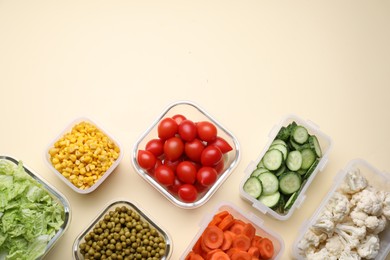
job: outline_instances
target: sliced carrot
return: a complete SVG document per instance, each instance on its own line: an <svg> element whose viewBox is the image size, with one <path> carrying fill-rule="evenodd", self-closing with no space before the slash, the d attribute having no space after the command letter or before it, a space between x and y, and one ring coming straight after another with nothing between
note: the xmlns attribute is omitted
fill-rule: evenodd
<svg viewBox="0 0 390 260"><path fill-rule="evenodd" d="M184 259L187 260L204 260L204 259L201 255L197 254L192 251L187 255L188 256Z"/></svg>
<svg viewBox="0 0 390 260"><path fill-rule="evenodd" d="M250 223L245 223L243 231L243 235L244 234L250 238L251 239L253 239L255 235L256 231L255 227Z"/></svg>
<svg viewBox="0 0 390 260"><path fill-rule="evenodd" d="M201 245L202 241L202 237L201 235L194 245L192 249L193 252L194 250L194 253L198 254L202 254L202 247Z"/></svg>
<svg viewBox="0 0 390 260"><path fill-rule="evenodd" d="M259 258L260 254L259 248L255 246L251 246L248 250L247 252L252 256L252 258L254 257Z"/></svg>
<svg viewBox="0 0 390 260"><path fill-rule="evenodd" d="M222 251L217 251L219 252L216 252L212 254L210 259L208 260L230 260L230 258L226 253Z"/></svg>
<svg viewBox="0 0 390 260"><path fill-rule="evenodd" d="M214 216L210 222L209 222L208 226L215 226L219 225L219 224L222 220L224 218L228 215L231 214L227 211L222 211L220 212L215 215Z"/></svg>
<svg viewBox="0 0 390 260"><path fill-rule="evenodd" d="M273 244L271 240L267 238L262 238L264 239L261 239L258 245L260 253L261 258L266 259L266 260L272 258L274 253L274 248Z"/></svg>
<svg viewBox="0 0 390 260"><path fill-rule="evenodd" d="M235 221L233 216L230 214L228 215L226 215L221 221L218 225L219 228L223 231L227 230L233 225Z"/></svg>
<svg viewBox="0 0 390 260"><path fill-rule="evenodd" d="M206 255L205 260L210 260L215 253L219 252L223 252L221 249L217 248L218 249L213 249L209 251Z"/></svg>
<svg viewBox="0 0 390 260"><path fill-rule="evenodd" d="M204 231L202 237L202 243L206 246L211 249L215 249L220 247L222 245L224 237L223 232L221 229L215 226L208 226Z"/></svg>
<svg viewBox="0 0 390 260"><path fill-rule="evenodd" d="M221 249L225 251L229 249L232 245L233 238L232 233L231 231L226 231L228 230L224 231L224 240L220 248Z"/></svg>
<svg viewBox="0 0 390 260"><path fill-rule="evenodd" d="M238 234L240 235L237 235L233 241L233 242L232 246L239 249L243 251L247 251L250 247L251 245L251 241L247 236L243 234Z"/></svg>
<svg viewBox="0 0 390 260"><path fill-rule="evenodd" d="M256 235L252 238L251 245L252 246L256 246L257 248L258 244L262 238L261 236L257 235Z"/></svg>
<svg viewBox="0 0 390 260"><path fill-rule="evenodd" d="M238 235L230 230L225 230L227 231L223 231L229 233L233 239Z"/></svg>
<svg viewBox="0 0 390 260"><path fill-rule="evenodd" d="M233 224L229 230L230 230L236 234L237 234L237 235L242 233L244 228L245 223L243 221L239 220L236 219Z"/></svg>
<svg viewBox="0 0 390 260"><path fill-rule="evenodd" d="M231 257L231 260L252 260L252 256L247 252L245 251L238 251L234 253L233 253Z"/></svg>
<svg viewBox="0 0 390 260"><path fill-rule="evenodd" d="M226 251L227 255L230 257L235 253L241 251L241 250L237 248L231 247L230 249Z"/></svg>

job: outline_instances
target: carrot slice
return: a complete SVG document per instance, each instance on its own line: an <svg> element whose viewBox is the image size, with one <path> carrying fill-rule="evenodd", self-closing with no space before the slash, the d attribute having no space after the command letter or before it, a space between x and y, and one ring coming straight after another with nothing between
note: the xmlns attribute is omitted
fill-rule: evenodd
<svg viewBox="0 0 390 260"><path fill-rule="evenodd" d="M230 258L226 253L222 251L217 251L219 252L214 252L216 253L212 254L210 260L230 260Z"/></svg>
<svg viewBox="0 0 390 260"><path fill-rule="evenodd" d="M262 237L258 235L256 235L252 238L251 242L251 246L255 246L258 247L258 243L261 241Z"/></svg>
<svg viewBox="0 0 390 260"><path fill-rule="evenodd" d="M202 247L201 245L202 241L202 237L201 235L194 245L192 249L193 252L194 250L194 253L199 254L201 255L202 253Z"/></svg>
<svg viewBox="0 0 390 260"><path fill-rule="evenodd" d="M219 224L226 216L230 214L228 211L222 211L220 212L215 215L214 216L210 222L209 222L208 226L214 226L212 225L216 226L219 225Z"/></svg>
<svg viewBox="0 0 390 260"><path fill-rule="evenodd" d="M226 251L226 254L230 257L235 253L241 251L241 250L237 248L231 247L230 249Z"/></svg>
<svg viewBox="0 0 390 260"><path fill-rule="evenodd" d="M240 235L243 231L245 224L243 221L239 220L236 219L230 229L231 231L238 235L239 233Z"/></svg>
<svg viewBox="0 0 390 260"><path fill-rule="evenodd" d="M271 240L267 238L262 238L264 239L261 239L258 245L260 253L261 258L266 259L271 259L274 253L274 248L273 244Z"/></svg>
<svg viewBox="0 0 390 260"><path fill-rule="evenodd" d="M215 226L208 226L204 231L202 237L202 243L206 246L211 249L215 249L220 247L222 245L224 237L223 232L221 229Z"/></svg>
<svg viewBox="0 0 390 260"><path fill-rule="evenodd" d="M248 250L247 252L252 256L252 258L254 257L259 258L260 254L259 248L255 246L251 246Z"/></svg>
<svg viewBox="0 0 390 260"><path fill-rule="evenodd" d="M250 223L246 223L244 226L243 230L243 234L244 234L250 238L251 239L253 239L255 235L256 231L255 227Z"/></svg>
<svg viewBox="0 0 390 260"><path fill-rule="evenodd" d="M228 215L226 215L221 221L218 225L219 228L223 231L227 230L228 229L233 225L235 221L233 216L230 214Z"/></svg>
<svg viewBox="0 0 390 260"><path fill-rule="evenodd" d="M239 249L243 251L247 251L250 247L251 245L251 241L247 236L243 234L238 234L240 235L237 235L233 241L233 242L232 246Z"/></svg>
<svg viewBox="0 0 390 260"><path fill-rule="evenodd" d="M231 257L231 260L252 260L252 256L247 252L243 251L238 251L234 253L233 253Z"/></svg>
<svg viewBox="0 0 390 260"><path fill-rule="evenodd" d="M220 249L225 251L229 249L232 245L233 238L232 233L233 232L228 231L224 231L224 240L220 248Z"/></svg>
<svg viewBox="0 0 390 260"><path fill-rule="evenodd" d="M184 259L187 260L204 260L204 259L201 255L197 254L192 251L187 255L188 256Z"/></svg>

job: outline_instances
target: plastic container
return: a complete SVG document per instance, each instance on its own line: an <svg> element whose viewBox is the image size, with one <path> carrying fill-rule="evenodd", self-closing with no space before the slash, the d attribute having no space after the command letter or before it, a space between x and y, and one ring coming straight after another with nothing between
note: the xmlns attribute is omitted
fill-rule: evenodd
<svg viewBox="0 0 390 260"><path fill-rule="evenodd" d="M245 170L245 175L240 184L239 191L242 198L252 204L252 206L264 214L268 214L276 219L284 221L290 218L296 209L300 207L306 198L305 192L319 171L323 170L327 163L332 144L331 138L318 129L320 128L310 121L306 121L295 115L290 114L284 117L278 125L273 127L269 135L269 139L266 146L256 161L252 161ZM285 127L295 121L299 125L304 126L308 130L309 134L316 136L320 145L322 152L322 156L318 164L310 176L303 185L299 194L291 208L285 213L281 214L268 207L255 198L251 196L243 190L244 183L248 179L259 163L282 127Z"/></svg>
<svg viewBox="0 0 390 260"><path fill-rule="evenodd" d="M119 164L123 157L123 150L121 146L117 140L105 130L100 126L90 119L85 117L81 117L76 119L67 126L47 147L45 151L45 161L50 169L67 185L73 190L78 193L82 194L86 194L90 193L95 190L98 186L102 184L106 178L110 175ZM72 183L57 170L53 165L50 160L49 150L54 146L55 142L65 135L67 133L71 132L73 127L81 122L85 122L89 123L93 125L109 138L120 150L119 156L114 162L100 178L93 185L86 189L82 189L77 187Z"/></svg>
<svg viewBox="0 0 390 260"><path fill-rule="evenodd" d="M390 174L382 172L378 170L364 160L360 159L351 160L343 170L339 171L335 178L332 186L326 196L322 201L320 205L313 214L309 220L302 222L304 223L301 227L299 231L298 236L294 242L292 248L292 254L295 259L306 259L298 247L299 240L300 242L305 234L311 226L315 223L327 204L334 194L340 187L343 183L348 172L354 169L358 168L360 172L367 180L369 185L373 186L375 189L390 192ZM376 260L386 259L386 257L390 251L390 226L388 221L386 229L379 234L380 242L380 249L378 254Z"/></svg>
<svg viewBox="0 0 390 260"><path fill-rule="evenodd" d="M39 183L49 192L50 196L62 206L64 210L64 222L60 228L47 244L45 252L42 256L37 259L42 259L58 241L63 235L69 227L71 220L71 208L67 198L30 168L24 164L23 165L24 171L33 178ZM20 160L10 156L4 155L0 155L0 159L6 160L15 164L17 166Z"/></svg>
<svg viewBox="0 0 390 260"><path fill-rule="evenodd" d="M165 253L160 259L164 260L169 259L172 253L173 249L172 239L168 233L154 221L142 210L134 204L126 200L118 200L108 204L97 216L88 226L85 230L81 232L75 240L73 246L73 259L83 260L84 258L79 249L79 245L84 242L85 242L85 238L87 234L93 230L95 226L99 221L103 220L105 215L111 211L115 210L115 208L124 206L128 209L130 209L134 212L140 216L140 220L149 224L151 228L155 228L158 234L164 238L166 245Z"/></svg>
<svg viewBox="0 0 390 260"><path fill-rule="evenodd" d="M274 256L270 259L281 259L285 247L283 239L277 234L271 230L264 226L263 220L251 212L245 213L235 205L229 202L222 202L217 205L213 211L205 216L199 225L200 229L182 255L181 254L180 260L184 260L203 233L209 223L212 219L214 215L225 210L232 214L234 218L244 221L246 223L252 223L256 230L256 234L269 239L272 241L274 248Z"/></svg>
<svg viewBox="0 0 390 260"><path fill-rule="evenodd" d="M215 119L204 110L192 102L188 101L179 101L169 105L157 118L147 130L143 133L134 146L132 156L132 164L136 171L141 177L155 188L171 202L177 206L186 209L196 208L207 202L210 198L228 177L239 162L240 156L240 150L238 141L231 132L225 128ZM217 135L225 139L231 146L234 149L224 155L224 168L218 176L218 178L216 182L206 190L202 191L194 202L184 202L179 199L175 193L170 191L164 186L157 182L148 172L141 168L137 161L137 157L138 151L145 148L146 143L150 140L158 137L157 128L160 121L164 118L173 116L177 114L184 115L186 118L195 122L204 121L208 121L214 124L217 128Z"/></svg>

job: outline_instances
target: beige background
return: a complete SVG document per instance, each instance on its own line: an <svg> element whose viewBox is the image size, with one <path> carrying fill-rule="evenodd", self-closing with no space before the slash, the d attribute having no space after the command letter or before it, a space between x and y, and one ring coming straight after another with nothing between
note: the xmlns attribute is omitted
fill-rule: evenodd
<svg viewBox="0 0 390 260"><path fill-rule="evenodd" d="M0 105L1 117L0 153L18 157L68 197L72 207L72 222L68 230L45 259L71 259L71 249L75 238L107 203L116 198L123 197L135 202L172 235L174 246L172 259L178 259L197 232L202 218L222 201L231 201L246 212L253 211L250 205L239 197L238 185L248 164L257 158L267 142L269 130L286 114L293 113L314 122L332 138L334 144L327 167L318 175L308 190L306 201L288 221L282 222L258 213L266 226L283 236L286 248L283 259L290 259L291 247L299 228L312 213L328 191L335 176L350 160L358 157L363 158L381 170L390 171L389 148L390 118L389 114L390 76L390 1L173 1L38 1L0 0ZM136 140L168 104L177 100L190 100L196 102L236 135L241 145L242 157L237 168L208 202L198 209L186 210L176 207L136 174L130 162L131 151ZM43 159L46 146L69 122L80 116L89 116L101 123L124 146L124 158L118 168L96 191L88 195L78 195L58 179L46 166Z"/></svg>

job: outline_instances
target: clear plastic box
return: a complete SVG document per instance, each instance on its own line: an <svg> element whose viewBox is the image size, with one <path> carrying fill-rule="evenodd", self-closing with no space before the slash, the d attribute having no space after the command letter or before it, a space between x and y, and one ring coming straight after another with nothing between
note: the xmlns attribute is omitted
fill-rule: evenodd
<svg viewBox="0 0 390 260"><path fill-rule="evenodd" d="M135 144L132 153L132 164L138 174L156 189L170 201L177 206L186 209L196 208L206 203L228 177L238 163L240 158L240 150L238 141L235 136L204 110L194 103L189 101L178 101L171 104L166 108L163 111L146 131L141 136ZM208 121L213 123L217 128L217 134L228 142L231 146L234 149L224 155L225 162L223 171L219 174L216 182L210 187L198 195L198 198L193 202L184 202L179 199L176 194L172 193L165 187L159 183L149 174L145 170L141 168L137 161L137 154L139 150L143 149L148 141L158 137L157 128L159 123L163 118L172 116L178 114L180 114L195 122L202 121Z"/></svg>
<svg viewBox="0 0 390 260"><path fill-rule="evenodd" d="M264 221L251 212L245 213L235 205L229 202L220 202L210 214L205 215L203 219L199 225L200 229L182 255L181 254L180 260L184 260L203 233L209 223L212 219L214 215L225 210L232 214L234 218L244 221L246 223L252 223L256 230L256 234L269 239L272 241L274 248L274 256L271 258L272 260L281 259L285 247L283 239L277 234L273 231L264 226Z"/></svg>
<svg viewBox="0 0 390 260"><path fill-rule="evenodd" d="M44 155L45 161L48 167L67 185L73 190L78 193L82 194L86 194L90 193L95 190L98 186L102 184L106 178L110 175L119 164L123 157L123 149L117 140L99 125L90 119L86 117L80 117L71 122L52 142L48 145ZM54 143L67 133L71 131L73 127L82 122L87 122L95 126L111 140L120 150L119 157L115 161L99 179L93 185L86 189L81 189L77 187L72 183L57 170L53 165L50 160L49 150L54 146Z"/></svg>
<svg viewBox="0 0 390 260"><path fill-rule="evenodd" d="M328 202L334 194L342 184L347 174L350 170L358 168L363 176L368 180L368 184L374 187L375 189L390 192L390 174L382 172L375 168L366 161L362 159L355 159L351 160L343 170L339 171L335 178L332 186L326 196L321 203L312 216L309 220L302 222L304 223L301 227L298 234L299 234L293 244L292 249L292 254L295 259L305 259L305 258L298 248L298 244L301 240L310 227L314 224ZM390 251L390 226L388 220L387 226L384 231L379 234L380 242L380 249L378 254L376 260L386 259L386 257Z"/></svg>
<svg viewBox="0 0 390 260"><path fill-rule="evenodd" d="M154 221L140 208L133 203L129 201L120 199L116 201L110 202L97 216L88 226L85 230L80 233L75 240L73 246L73 259L79 260L83 260L84 258L80 251L79 246L81 243L85 242L85 238L87 234L93 230L96 224L100 222L108 212L115 210L115 208L124 206L128 209L130 209L139 215L141 220L149 224L152 228L156 229L157 233L164 238L166 244L165 253L160 259L165 260L169 259L173 251L173 247L172 240L169 234L160 226Z"/></svg>
<svg viewBox="0 0 390 260"><path fill-rule="evenodd" d="M285 116L278 125L274 126L270 132L267 144L256 161L252 161L245 170L245 174L239 186L239 191L242 198L252 204L252 206L264 214L268 214L276 219L284 221L290 218L296 209L300 207L306 198L305 192L319 171L322 171L327 164L332 145L332 139L318 129L320 128L311 121L306 121L293 114L290 114ZM287 213L281 214L268 207L244 191L243 188L245 182L256 168L259 163L282 127L285 127L294 121L299 125L304 126L308 130L309 134L317 136L322 152L322 156L317 166L304 185L294 203Z"/></svg>
<svg viewBox="0 0 390 260"><path fill-rule="evenodd" d="M44 257L54 246L67 230L71 222L71 208L67 198L61 193L41 177L34 171L24 164L23 165L24 171L37 181L39 183L48 191L52 198L56 201L63 207L64 211L64 222L60 228L47 244L45 252L42 256L37 259L38 260L43 259ZM0 155L0 159L6 160L15 164L17 166L20 160L14 157L9 156L5 155Z"/></svg>

